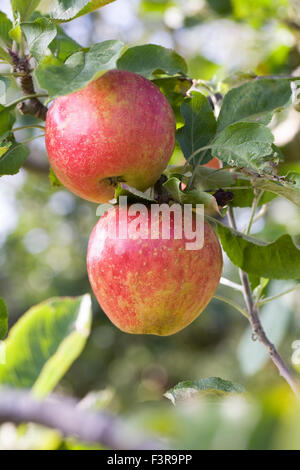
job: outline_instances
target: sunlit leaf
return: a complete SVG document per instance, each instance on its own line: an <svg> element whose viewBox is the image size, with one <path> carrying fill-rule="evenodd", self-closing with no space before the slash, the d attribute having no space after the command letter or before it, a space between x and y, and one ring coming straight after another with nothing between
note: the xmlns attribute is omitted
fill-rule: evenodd
<svg viewBox="0 0 300 470"><path fill-rule="evenodd" d="M116 0L90 0L83 9L79 11L79 12L76 16L76 18L83 15L87 14L99 9L99 8L103 7L108 4Z"/></svg>
<svg viewBox="0 0 300 470"><path fill-rule="evenodd" d="M53 187L61 187L62 185L60 181L59 181L52 168L50 168L49 173L49 180L52 188Z"/></svg>
<svg viewBox="0 0 300 470"><path fill-rule="evenodd" d="M137 202L142 202L146 203L153 202L157 202L152 198L145 193L137 190L134 188L124 183L119 183L115 191L115 198L117 201L120 196L127 196L128 200L128 201Z"/></svg>
<svg viewBox="0 0 300 470"><path fill-rule="evenodd" d="M219 212L218 204L214 196L206 192L196 189L187 190L181 191L181 181L173 176L165 183L163 185L168 191L175 200L181 204L190 204L194 205L199 204L203 204L206 209L210 209L216 212Z"/></svg>
<svg viewBox="0 0 300 470"><path fill-rule="evenodd" d="M12 59L8 52L2 47L0 45L0 59L9 64L12 64Z"/></svg>
<svg viewBox="0 0 300 470"><path fill-rule="evenodd" d="M65 22L89 13L98 9L115 0L55 0L53 9L51 13L51 17L56 20L60 22Z"/></svg>
<svg viewBox="0 0 300 470"><path fill-rule="evenodd" d="M212 155L217 157L224 162L231 166L245 167L258 172L269 166L268 162L273 151L272 145L274 137L269 128L260 124L248 122L239 122L230 125L218 134L213 142L210 146L211 147Z"/></svg>
<svg viewBox="0 0 300 470"><path fill-rule="evenodd" d="M48 91L51 97L55 97L69 94L83 87L106 71L115 67L115 64L123 46L121 42L116 40L112 40L93 45L87 53L83 52L78 52L71 55L64 64L53 56L45 57L38 66L35 72L37 78L40 86Z"/></svg>
<svg viewBox="0 0 300 470"><path fill-rule="evenodd" d="M6 92L10 85L11 81L8 77L5 77L0 75L0 98L6 97Z"/></svg>
<svg viewBox="0 0 300 470"><path fill-rule="evenodd" d="M10 46L11 44L11 39L9 35L9 31L12 29L13 25L9 18L5 15L5 13L0 11L0 41L2 41L6 46Z"/></svg>
<svg viewBox="0 0 300 470"><path fill-rule="evenodd" d="M9 31L9 35L12 40L18 42L16 43L21 44L22 38L22 31L20 25L21 24L16 24L16 26Z"/></svg>
<svg viewBox="0 0 300 470"><path fill-rule="evenodd" d="M287 105L291 97L291 89L290 80L286 79L259 79L259 80L248 82L231 90L225 95L218 119L218 131L222 131L225 127L240 121L265 122L270 119L270 113Z"/></svg>
<svg viewBox="0 0 300 470"><path fill-rule="evenodd" d="M13 11L14 16L16 19L19 15L21 21L25 21L28 20L38 6L41 0L11 0L11 3Z"/></svg>
<svg viewBox="0 0 300 470"><path fill-rule="evenodd" d="M61 27L57 25L56 30L57 28L57 35L49 45L49 48L55 57L57 57L60 61L64 62L69 56L78 51L82 49L82 46L73 39L67 35Z"/></svg>
<svg viewBox="0 0 300 470"><path fill-rule="evenodd" d="M183 58L174 51L154 44L147 44L145 45L138 46L127 49L117 62L118 69L132 71L149 79L154 78L157 72L164 72L169 75L173 75L179 73L185 75L187 72L187 66Z"/></svg>
<svg viewBox="0 0 300 470"><path fill-rule="evenodd" d="M26 37L28 48L31 53L37 61L40 61L47 48L56 35L56 27L48 19L44 18L37 18L34 22L28 23L22 23L21 28Z"/></svg>
<svg viewBox="0 0 300 470"><path fill-rule="evenodd" d="M90 333L91 317L91 300L89 294L81 297L73 298L67 297L51 299L32 308L22 316L11 330L5 342L6 346L6 365L0 365L0 384L21 388L32 388L35 396L42 397L51 392L58 382L81 352Z"/></svg>
<svg viewBox="0 0 300 470"><path fill-rule="evenodd" d="M262 189L269 192L283 197L287 199L295 204L300 208L300 185L298 188L297 184L286 183L271 181L264 178L258 178L253 180L253 186L259 189Z"/></svg>
<svg viewBox="0 0 300 470"><path fill-rule="evenodd" d="M221 240L223 249L232 262L234 264L243 270L254 275L270 279L300 279L300 250L295 244L290 236L286 234L280 237L273 242L267 243L255 238L247 236L221 224L218 224L218 233Z"/></svg>

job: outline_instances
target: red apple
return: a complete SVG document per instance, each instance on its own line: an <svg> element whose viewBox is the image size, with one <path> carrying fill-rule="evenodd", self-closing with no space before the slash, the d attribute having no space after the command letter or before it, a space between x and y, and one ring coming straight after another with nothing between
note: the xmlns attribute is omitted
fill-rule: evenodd
<svg viewBox="0 0 300 470"><path fill-rule="evenodd" d="M151 239L149 231L141 231L140 236L122 237L111 237L116 222L125 217L129 225L135 217L129 215L125 207L113 207L100 219L94 228L90 238L87 257L87 270L92 289L102 309L114 324L124 332L140 334L171 335L183 329L199 316L210 301L218 285L222 270L222 255L219 242L212 228L205 221L204 226L204 244L200 250L186 250L186 237L176 240L174 236L174 217L171 217L170 230L170 239L161 239L161 219L159 223L159 239ZM150 222L150 207L145 214L138 215L144 224Z"/></svg>
<svg viewBox="0 0 300 470"><path fill-rule="evenodd" d="M152 82L132 72L117 70L111 70L79 91L66 96L57 98L48 111L46 123L46 144L50 163L59 180L71 191L82 198L96 202L107 202L114 197L114 188L118 181L123 181L139 190L145 190L156 182L167 165L175 145L175 120L173 111L166 98Z"/></svg>

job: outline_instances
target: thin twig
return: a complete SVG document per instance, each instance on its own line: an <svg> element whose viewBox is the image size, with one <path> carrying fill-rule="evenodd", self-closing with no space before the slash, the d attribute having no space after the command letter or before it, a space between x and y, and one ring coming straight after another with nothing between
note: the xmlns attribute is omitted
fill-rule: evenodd
<svg viewBox="0 0 300 470"><path fill-rule="evenodd" d="M279 354L275 347L267 337L260 320L258 310L254 302L248 275L240 269L239 270L240 277L243 288L243 294L249 315L249 319L254 333L260 342L266 347L273 362L277 368L280 374L286 381L297 397L300 397L300 393L299 384ZM230 225L233 229L237 230L233 209L229 207L228 213L228 217Z"/></svg>
<svg viewBox="0 0 300 470"><path fill-rule="evenodd" d="M268 205L266 204L264 204L261 208L257 214L254 218L252 224L252 225L262 218L265 214L268 208ZM242 230L243 234L247 229L248 225L246 225ZM225 187L224 189L226 189Z"/></svg>
<svg viewBox="0 0 300 470"><path fill-rule="evenodd" d="M222 296L221 296L218 294L213 296L214 299L221 301L228 304L229 305L234 308L238 311L244 316L248 319L249 319L249 316L246 310L241 307L230 299L226 297Z"/></svg>
<svg viewBox="0 0 300 470"><path fill-rule="evenodd" d="M159 441L149 438L144 439L138 432L130 428L119 418L107 412L103 411L94 412L78 408L77 403L72 399L51 397L41 401L33 399L29 392L19 390L2 388L0 392L0 423L11 422L17 424L31 422L58 430L65 436L74 436L83 441L98 443L112 449L124 450L131 449L161 449L162 445Z"/></svg>
<svg viewBox="0 0 300 470"><path fill-rule="evenodd" d="M251 232L252 224L253 224L256 212L258 205L263 193L263 191L255 189L254 190L254 197L252 205L251 213L249 223L246 232L246 233L248 236Z"/></svg>
<svg viewBox="0 0 300 470"><path fill-rule="evenodd" d="M41 135L34 136L25 140L25 141L20 142L20 143L25 145L38 138L43 137L46 135L44 134L39 134Z"/></svg>
<svg viewBox="0 0 300 470"><path fill-rule="evenodd" d="M243 289L242 285L234 282L226 278L222 277L220 279L220 284L225 285L225 286L230 287L238 291L242 292L243 290Z"/></svg>
<svg viewBox="0 0 300 470"><path fill-rule="evenodd" d="M257 304L259 306L270 302L279 298L296 290L300 288L300 284L297 285L292 287L276 295L268 297L264 299L258 301Z"/></svg>
<svg viewBox="0 0 300 470"><path fill-rule="evenodd" d="M45 127L40 125L34 124L30 125L26 125L15 128L12 129L12 132L15 132L27 129L36 129L34 128L45 130Z"/></svg>

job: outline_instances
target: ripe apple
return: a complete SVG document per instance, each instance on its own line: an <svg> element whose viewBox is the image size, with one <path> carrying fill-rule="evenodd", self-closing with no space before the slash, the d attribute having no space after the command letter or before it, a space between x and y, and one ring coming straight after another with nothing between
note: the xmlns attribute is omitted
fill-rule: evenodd
<svg viewBox="0 0 300 470"><path fill-rule="evenodd" d="M46 123L46 145L50 163L59 180L71 191L82 198L98 203L110 201L114 196L114 188L118 182L123 181L139 190L145 190L156 182L167 165L175 145L175 119L173 111L167 100L156 85L139 75L127 71L111 70L89 84L84 88L72 94L57 98L48 111Z"/></svg>
<svg viewBox="0 0 300 470"><path fill-rule="evenodd" d="M186 237L177 240L174 236L174 219L171 212L170 239L161 239L161 219L158 227L159 239L151 239L150 230L141 232L138 236L120 237L118 232L115 238L110 236L114 229L115 222L126 218L128 225L134 218L125 207L113 207L100 219L94 228L89 241L87 259L87 267L90 284L97 299L104 312L117 327L125 332L138 334L171 335L183 329L199 316L210 301L218 285L222 270L222 254L218 239L209 224L204 223L204 244L200 250L186 250ZM141 226L150 221L150 207L145 213L139 215L142 221Z"/></svg>

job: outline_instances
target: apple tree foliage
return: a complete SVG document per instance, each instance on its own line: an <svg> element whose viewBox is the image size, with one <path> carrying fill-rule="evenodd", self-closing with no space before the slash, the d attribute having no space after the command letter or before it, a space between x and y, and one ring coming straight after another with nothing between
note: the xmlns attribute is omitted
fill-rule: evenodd
<svg viewBox="0 0 300 470"><path fill-rule="evenodd" d="M65 33L62 24L98 9L115 0L55 0L50 11L40 13L39 8L40 0L11 0L13 21L0 11L0 59L3 66L0 75L0 96L1 100L0 109L0 176L17 174L31 153L27 143L19 141L15 133L21 113L32 115L31 100L38 100L38 106L45 108L54 98L75 92L108 70L116 68L139 74L154 82L166 96L174 110L177 122L177 152L181 152L185 159L183 166L170 166L166 169L163 188L173 200L182 203L203 203L205 207L219 213L215 218L207 217L215 226L223 248L232 263L250 275L255 301L262 304L264 288L270 279L285 280L300 280L300 250L290 235L286 234L269 243L228 226L223 218L230 208L260 207L277 197L283 197L300 208L300 173L281 174L277 165L285 159L280 149L276 147L270 124L274 116L292 105L292 85L298 77L266 77L240 73L220 83L195 79L190 75L185 59L172 50L153 44L125 46L120 40L109 40L84 48ZM50 393L73 362L81 353L91 328L91 304L89 295L75 298L54 298L32 308L13 326L6 341L6 366L0 365L0 384L21 388L30 388L36 397L44 397ZM192 382L182 382L166 393L173 403L198 390L213 390L224 393L242 393L242 387L217 378L211 378ZM116 191L116 198L125 194L138 201L156 201L146 193L142 193L121 183ZM6 337L8 327L7 310L4 300L0 297L0 341ZM20 90L19 98L7 104L6 93L17 83ZM202 166L215 157L222 161L223 169L216 170ZM210 1L211 7L222 15L230 3ZM218 190L231 193L231 198L221 205L215 196ZM32 126L42 127L41 114L35 114ZM59 183L51 170L50 181ZM184 191L180 185L183 181L187 186ZM28 79L34 88L28 87Z"/></svg>

